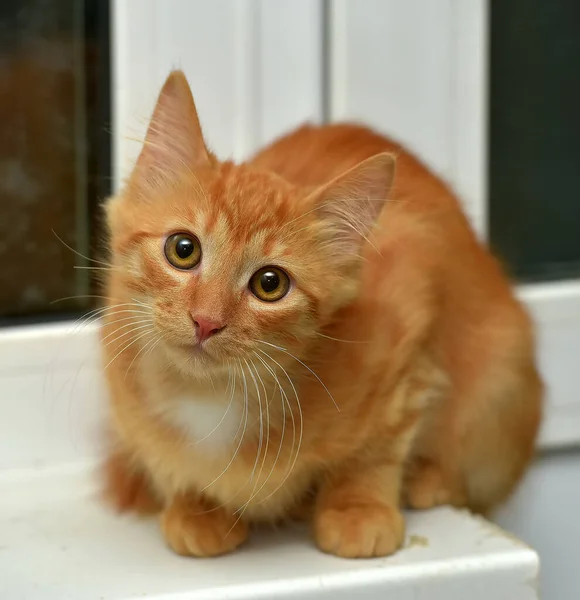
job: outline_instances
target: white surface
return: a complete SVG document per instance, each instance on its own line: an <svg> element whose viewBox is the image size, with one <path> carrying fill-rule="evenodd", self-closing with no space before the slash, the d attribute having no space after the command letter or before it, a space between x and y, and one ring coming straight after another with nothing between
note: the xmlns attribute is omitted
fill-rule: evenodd
<svg viewBox="0 0 580 600"><path fill-rule="evenodd" d="M5 470L24 471L91 459L97 454L103 414L106 406L95 327L83 328L73 323L57 323L53 324L0 329L0 476Z"/></svg>
<svg viewBox="0 0 580 600"><path fill-rule="evenodd" d="M580 282L565 282L519 287L519 295L526 303L537 325L537 331L540 367L546 383L548 402L541 434L541 445L545 448L554 448L560 446L580 445L580 379L578 375L578 369L580 353Z"/></svg>
<svg viewBox="0 0 580 600"><path fill-rule="evenodd" d="M318 123L322 120L323 99L322 44L323 18L322 8L323 0L260 0L261 13L260 42L260 62L261 66L260 89L260 134L258 138L258 145L266 144L282 133L287 131L306 121Z"/></svg>
<svg viewBox="0 0 580 600"><path fill-rule="evenodd" d="M140 148L134 139L142 140L160 87L171 68L182 68L189 79L208 144L220 157L242 159L263 144L305 120L320 121L322 107L321 46L321 0L294 0L290 2L258 0L116 0L112 3L113 43L113 141L117 183L127 175Z"/></svg>
<svg viewBox="0 0 580 600"><path fill-rule="evenodd" d="M550 453L537 460L525 482L508 505L496 517L497 522L533 546L540 556L541 566L540 589L542 598L549 600L578 600L580 581L580 519L578 513L580 505L580 450L566 452Z"/></svg>
<svg viewBox="0 0 580 600"><path fill-rule="evenodd" d="M485 231L486 151L486 112L487 0L359 0L332 0L330 31L330 115L333 120L356 120L373 126L407 145L456 188L474 225L481 234Z"/></svg>
<svg viewBox="0 0 580 600"><path fill-rule="evenodd" d="M76 478L45 477L34 483L16 485L8 481L0 482L0 598L14 600L125 600L141 598L172 599L281 598L334 599L447 600L529 600L537 598L535 591L538 568L536 553L484 522L450 509L414 514L409 518L408 547L391 558L366 561L348 561L324 555L315 549L306 530L297 526L253 534L250 543L235 554L217 559L199 560L177 557L163 545L156 523L118 517L106 512L86 494L80 494Z"/></svg>

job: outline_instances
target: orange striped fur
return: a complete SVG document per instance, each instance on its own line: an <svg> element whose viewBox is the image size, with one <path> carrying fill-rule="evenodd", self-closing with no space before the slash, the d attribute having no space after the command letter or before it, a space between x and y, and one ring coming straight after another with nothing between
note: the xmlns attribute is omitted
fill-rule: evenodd
<svg viewBox="0 0 580 600"><path fill-rule="evenodd" d="M347 557L385 556L400 547L405 533L401 507L427 508L446 503L486 512L510 494L531 458L541 413L542 385L535 366L532 324L495 260L476 239L451 190L404 149L366 128L353 125L305 126L275 142L245 164L222 163L206 148L189 87L182 73L173 72L162 89L140 158L123 190L107 206L112 262L107 281L108 302L101 342L110 392L112 445L106 471L106 496L119 508L159 512L165 541L178 553L205 557L231 551L245 540L252 522L273 522L300 514L312 520L315 541L323 551ZM175 270L164 257L164 240L176 231L196 235L202 247L202 262L193 270ZM262 302L247 287L253 273L263 266L277 266L290 275L291 289L280 301ZM225 327L200 345L192 319L198 314Z"/></svg>

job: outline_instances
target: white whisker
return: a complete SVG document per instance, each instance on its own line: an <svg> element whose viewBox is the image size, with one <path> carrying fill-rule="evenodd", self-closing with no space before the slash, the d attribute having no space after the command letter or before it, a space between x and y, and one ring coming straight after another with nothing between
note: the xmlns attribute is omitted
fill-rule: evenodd
<svg viewBox="0 0 580 600"><path fill-rule="evenodd" d="M247 507L257 495L256 489L259 484L266 460L268 452L270 440L270 420L268 396L264 383L255 364L251 361L250 361L255 371L257 377L260 381L264 392L266 411L266 446L256 481L256 482L248 500L243 506L239 508L237 512L240 512L240 518ZM262 490L263 485L258 489ZM261 402L260 404L260 413L261 411ZM260 449L257 454L260 455Z"/></svg>
<svg viewBox="0 0 580 600"><path fill-rule="evenodd" d="M101 341L105 340L126 328L143 323L150 323L151 319L147 318L143 318L142 319L143 315L132 315L117 319L113 321L105 323L109 327L114 324L131 321L122 326L119 326L105 336L103 337Z"/></svg>
<svg viewBox="0 0 580 600"><path fill-rule="evenodd" d="M259 441L254 464L249 480L243 487L252 482L253 481L259 459L261 454L263 441L263 420L261 396L256 377L255 377L250 365L246 359L243 359L253 380L257 394L258 401L259 421ZM245 510L253 498L255 490L259 482L259 477L261 473L266 455L265 453L259 474L253 489L250 495L250 499L235 512L240 512L230 529L226 534L226 538L241 519Z"/></svg>
<svg viewBox="0 0 580 600"><path fill-rule="evenodd" d="M131 346L144 337L153 333L153 328L140 333L137 337L131 340L120 350L117 353L107 364L104 369L105 372L113 362L124 352L131 347Z"/></svg>
<svg viewBox="0 0 580 600"><path fill-rule="evenodd" d="M257 394L258 403L259 423L259 442L257 451L256 460L255 460L250 478L250 482L253 480L259 459L261 452L262 445L263 439L263 421L262 410L261 397L256 378L255 377L249 365L248 361L244 359L250 375L254 383Z"/></svg>
<svg viewBox="0 0 580 600"><path fill-rule="evenodd" d="M278 366L280 367L286 376L295 394L300 420L300 425L299 438L296 452L292 460L292 453L291 451L289 462L292 461L287 471L284 477L278 486L273 491L259 502L263 503L279 490L287 480L293 471L295 465L301 448L303 435L303 415L297 391L293 382L285 368L269 355L263 351L258 349L258 351L265 355ZM291 409L287 396L286 397L290 411ZM293 411L290 412L293 420Z"/></svg>
<svg viewBox="0 0 580 600"><path fill-rule="evenodd" d="M365 341L352 340L348 340L332 337L318 332L314 332L317 336L330 340L344 343L359 344L367 344L371 342Z"/></svg>
<svg viewBox="0 0 580 600"><path fill-rule="evenodd" d="M136 331L149 327L153 329L151 321L149 319L145 319L135 322L137 323L130 323L118 328L106 336L101 341L102 343L106 339L112 335L118 334L120 330L130 327L130 330L118 335L111 340L109 340L106 344L102 345L102 348L105 348L123 338L130 335Z"/></svg>
<svg viewBox="0 0 580 600"><path fill-rule="evenodd" d="M116 267L109 267L93 266L77 265L73 265L73 269L88 270L93 270L110 271L114 271L121 270Z"/></svg>
<svg viewBox="0 0 580 600"><path fill-rule="evenodd" d="M208 484L199 491L202 493L217 482L229 469L233 463L242 445L247 428L248 414L249 410L248 399L247 380L241 362L238 361L243 379L244 391L244 413L242 416L244 423L243 430L238 444L232 458L220 474Z"/></svg>
<svg viewBox="0 0 580 600"><path fill-rule="evenodd" d="M273 474L277 465L282 451L286 425L286 414L285 403L288 403L293 425L293 439L290 454L290 461L292 457L296 440L296 430L294 418L289 401L283 388L275 372L264 360L260 355L254 352L255 356L260 360L266 369L272 376L279 389L282 403L282 428L279 446L272 467L265 480L255 494L257 496L267 483Z"/></svg>
<svg viewBox="0 0 580 600"><path fill-rule="evenodd" d="M75 333L79 330L97 321L102 317L106 318L110 316L116 316L120 314L148 315L152 313L139 310L125 308L121 308L125 306L135 306L129 303L125 303L109 307L105 307L94 309L88 313L80 317L71 325L71 333ZM106 324L112 324L110 322Z"/></svg>
<svg viewBox="0 0 580 600"><path fill-rule="evenodd" d="M338 412L340 412L340 409L337 404L334 398L327 387L317 374L307 365L284 348L261 340L257 340L258 342L263 343L276 349L282 352L289 356L295 360L307 369L315 377L325 390L331 399L334 405Z"/></svg>
<svg viewBox="0 0 580 600"><path fill-rule="evenodd" d="M128 366L125 373L124 379L126 379L133 365L139 356L149 347L153 344L157 344L160 337L156 338L153 338L143 345L140 349L135 355Z"/></svg>
<svg viewBox="0 0 580 600"><path fill-rule="evenodd" d="M103 261L96 260L86 256L81 253L73 248L69 245L58 235L53 228L52 232L55 236L65 247L78 256L90 262L106 266L107 267L111 267L112 265Z"/></svg>
<svg viewBox="0 0 580 600"><path fill-rule="evenodd" d="M76 295L64 297L52 301L51 304L53 304L64 301L75 299L97 299L108 300L116 302L120 301L118 299L107 296L99 295L90 295Z"/></svg>

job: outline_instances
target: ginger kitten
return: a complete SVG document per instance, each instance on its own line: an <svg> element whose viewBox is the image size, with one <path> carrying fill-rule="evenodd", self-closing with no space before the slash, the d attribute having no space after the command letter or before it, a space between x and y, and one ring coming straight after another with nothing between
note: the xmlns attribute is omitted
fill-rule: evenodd
<svg viewBox="0 0 580 600"><path fill-rule="evenodd" d="M123 190L107 206L112 264L107 283L108 308L102 330L102 344L110 393L113 440L106 466L106 495L118 508L160 512L161 529L169 546L182 555L211 556L231 551L245 541L250 523L283 519L302 513L312 518L315 541L323 551L346 557L384 556L395 551L404 540L403 507L426 508L447 503L486 512L511 493L531 458L541 413L542 385L535 366L533 329L494 258L477 241L451 190L406 151L366 128L351 125L305 126L275 142L246 164L221 163L206 147L187 80L181 72L173 72L161 91L140 157Z"/></svg>

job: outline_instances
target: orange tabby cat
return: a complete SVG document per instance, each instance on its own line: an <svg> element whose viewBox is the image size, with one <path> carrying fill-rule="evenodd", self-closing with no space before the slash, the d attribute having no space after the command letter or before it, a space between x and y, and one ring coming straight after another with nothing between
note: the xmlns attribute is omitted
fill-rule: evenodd
<svg viewBox="0 0 580 600"><path fill-rule="evenodd" d="M167 543L179 554L209 556L231 551L247 539L249 523L307 514L311 504L315 541L322 550L348 558L392 554L404 541L403 505L425 508L445 503L486 511L510 494L532 456L541 411L542 385L534 363L534 338L531 323L497 264L476 239L449 188L404 150L365 128L349 125L305 126L265 149L247 164L220 163L205 145L190 90L183 73L173 72L163 86L140 157L123 190L107 204L113 262L108 279L109 302L102 337L110 395L114 443L107 464L107 495L120 508L161 511L161 526Z"/></svg>

